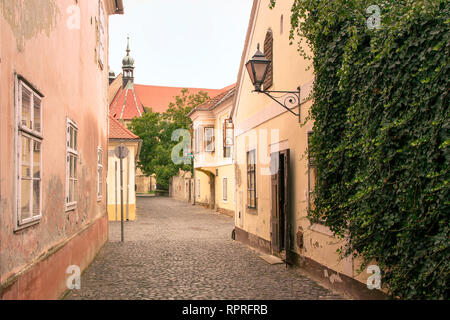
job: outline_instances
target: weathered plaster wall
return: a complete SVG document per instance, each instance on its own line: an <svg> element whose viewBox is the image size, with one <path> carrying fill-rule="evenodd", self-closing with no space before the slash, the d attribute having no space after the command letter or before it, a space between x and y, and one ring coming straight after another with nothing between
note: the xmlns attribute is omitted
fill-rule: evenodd
<svg viewBox="0 0 450 320"><path fill-rule="evenodd" d="M0 69L0 113L1 117L0 136L0 191L1 199L0 228L0 292L6 283L13 284L23 276L23 270L32 270L42 255L79 233L94 222L106 216L106 183L101 200L97 198L97 147L103 148L104 181L106 178L107 160L107 99L108 71L100 68L97 58L98 37L95 22L98 17L98 1L80 1L81 18L80 29L69 29L67 9L76 3L72 0L42 0L38 1L18 0L1 0L0 5ZM15 74L20 74L45 96L42 101L42 127L43 133L42 154L42 218L37 224L15 232L16 193L15 159L15 129L14 110ZM78 141L79 160L78 165L78 193L76 210L65 211L66 165L66 118L73 120L79 128ZM106 239L107 225L103 223L90 243L84 239L80 242L88 246L79 249L99 248ZM56 268L53 272L65 272L65 268L72 264L82 264L81 257L66 255L58 263L47 266ZM45 281L61 281L60 276L53 278L51 271ZM33 297L39 297L39 291L34 293ZM59 289L59 285L48 285Z"/></svg>
<svg viewBox="0 0 450 320"><path fill-rule="evenodd" d="M189 187L192 183L193 179L191 179L191 172L184 172L180 171L179 175L172 178L170 196L176 199L188 202L190 199L192 200L194 196L193 189Z"/></svg>
<svg viewBox="0 0 450 320"><path fill-rule="evenodd" d="M138 150L138 142L134 141L124 142L125 146L129 149L129 156L122 160L123 172L123 190L124 218L133 221L136 219L136 204L135 181L135 176L136 172L135 161ZM110 141L108 155L108 167L109 167L107 179L108 195L108 216L110 221L121 221L120 187L120 159L115 156L114 153L115 148L121 143L117 141ZM116 173L116 162L117 164L117 176ZM116 208L117 210L117 219L116 216Z"/></svg>
<svg viewBox="0 0 450 320"><path fill-rule="evenodd" d="M5 20L10 27L15 36L17 48L20 53L23 49L26 41L34 38L43 33L48 36L49 36L52 30L56 27L57 21L61 13L59 8L55 0L42 0L38 1L20 0L2 0L0 3L0 10Z"/></svg>
<svg viewBox="0 0 450 320"><path fill-rule="evenodd" d="M235 194L234 179L234 165L227 165L218 167L218 174L215 178L216 205L216 209L224 209L230 211L234 211L234 204L235 206L234 199ZM227 178L227 198L228 199L224 200L223 193L224 193L223 186L223 178Z"/></svg>

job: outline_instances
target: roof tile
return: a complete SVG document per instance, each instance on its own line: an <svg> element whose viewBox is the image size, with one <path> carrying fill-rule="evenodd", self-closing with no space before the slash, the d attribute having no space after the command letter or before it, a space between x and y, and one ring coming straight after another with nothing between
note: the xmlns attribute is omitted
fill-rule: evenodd
<svg viewBox="0 0 450 320"><path fill-rule="evenodd" d="M109 138L112 139L126 139L130 140L139 139L139 137L138 136L134 134L118 121L111 116L108 117L110 118L109 125Z"/></svg>

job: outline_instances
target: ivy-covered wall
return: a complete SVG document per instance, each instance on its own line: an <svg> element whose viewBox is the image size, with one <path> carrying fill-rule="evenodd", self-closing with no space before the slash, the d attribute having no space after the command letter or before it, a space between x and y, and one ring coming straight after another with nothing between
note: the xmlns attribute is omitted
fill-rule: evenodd
<svg viewBox="0 0 450 320"><path fill-rule="evenodd" d="M326 224L339 236L349 238L348 246L342 249L342 255L355 254L367 262L375 260L383 271L382 283L393 297L415 299L448 299L450 284L449 168L450 122L449 112L450 2L443 0L381 0L377 1L349 0L295 0L292 8L291 39L299 45L300 54L307 43L313 51L313 64L316 77L310 116L314 121L311 151L318 161L319 179L315 197L316 209L309 214L311 219L325 218Z"/></svg>

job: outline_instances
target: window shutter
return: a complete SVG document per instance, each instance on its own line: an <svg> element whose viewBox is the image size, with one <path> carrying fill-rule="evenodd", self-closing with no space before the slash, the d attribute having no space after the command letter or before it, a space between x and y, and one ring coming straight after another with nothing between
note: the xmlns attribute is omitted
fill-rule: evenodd
<svg viewBox="0 0 450 320"><path fill-rule="evenodd" d="M267 31L266 36L264 43L264 55L265 55L267 59L271 61L265 80L263 84L265 90L269 89L273 84L273 35L271 30Z"/></svg>

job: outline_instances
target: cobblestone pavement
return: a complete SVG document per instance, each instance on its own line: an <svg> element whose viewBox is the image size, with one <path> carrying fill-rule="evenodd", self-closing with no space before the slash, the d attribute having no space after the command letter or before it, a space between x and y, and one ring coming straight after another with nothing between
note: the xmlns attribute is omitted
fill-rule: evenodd
<svg viewBox="0 0 450 320"><path fill-rule="evenodd" d="M120 243L120 223L111 222L109 226L109 241L100 252L95 260L83 275L81 281L81 290L73 290L65 299L131 299L136 300L149 299L180 300L215 299L226 300L231 299L244 300L265 299L269 300L286 299L342 299L339 295L335 294L302 275L295 269L286 269L285 265L270 265L259 257L257 252L242 244L231 239L234 222L232 218L168 198L137 198L137 221L125 223L125 243Z"/></svg>

